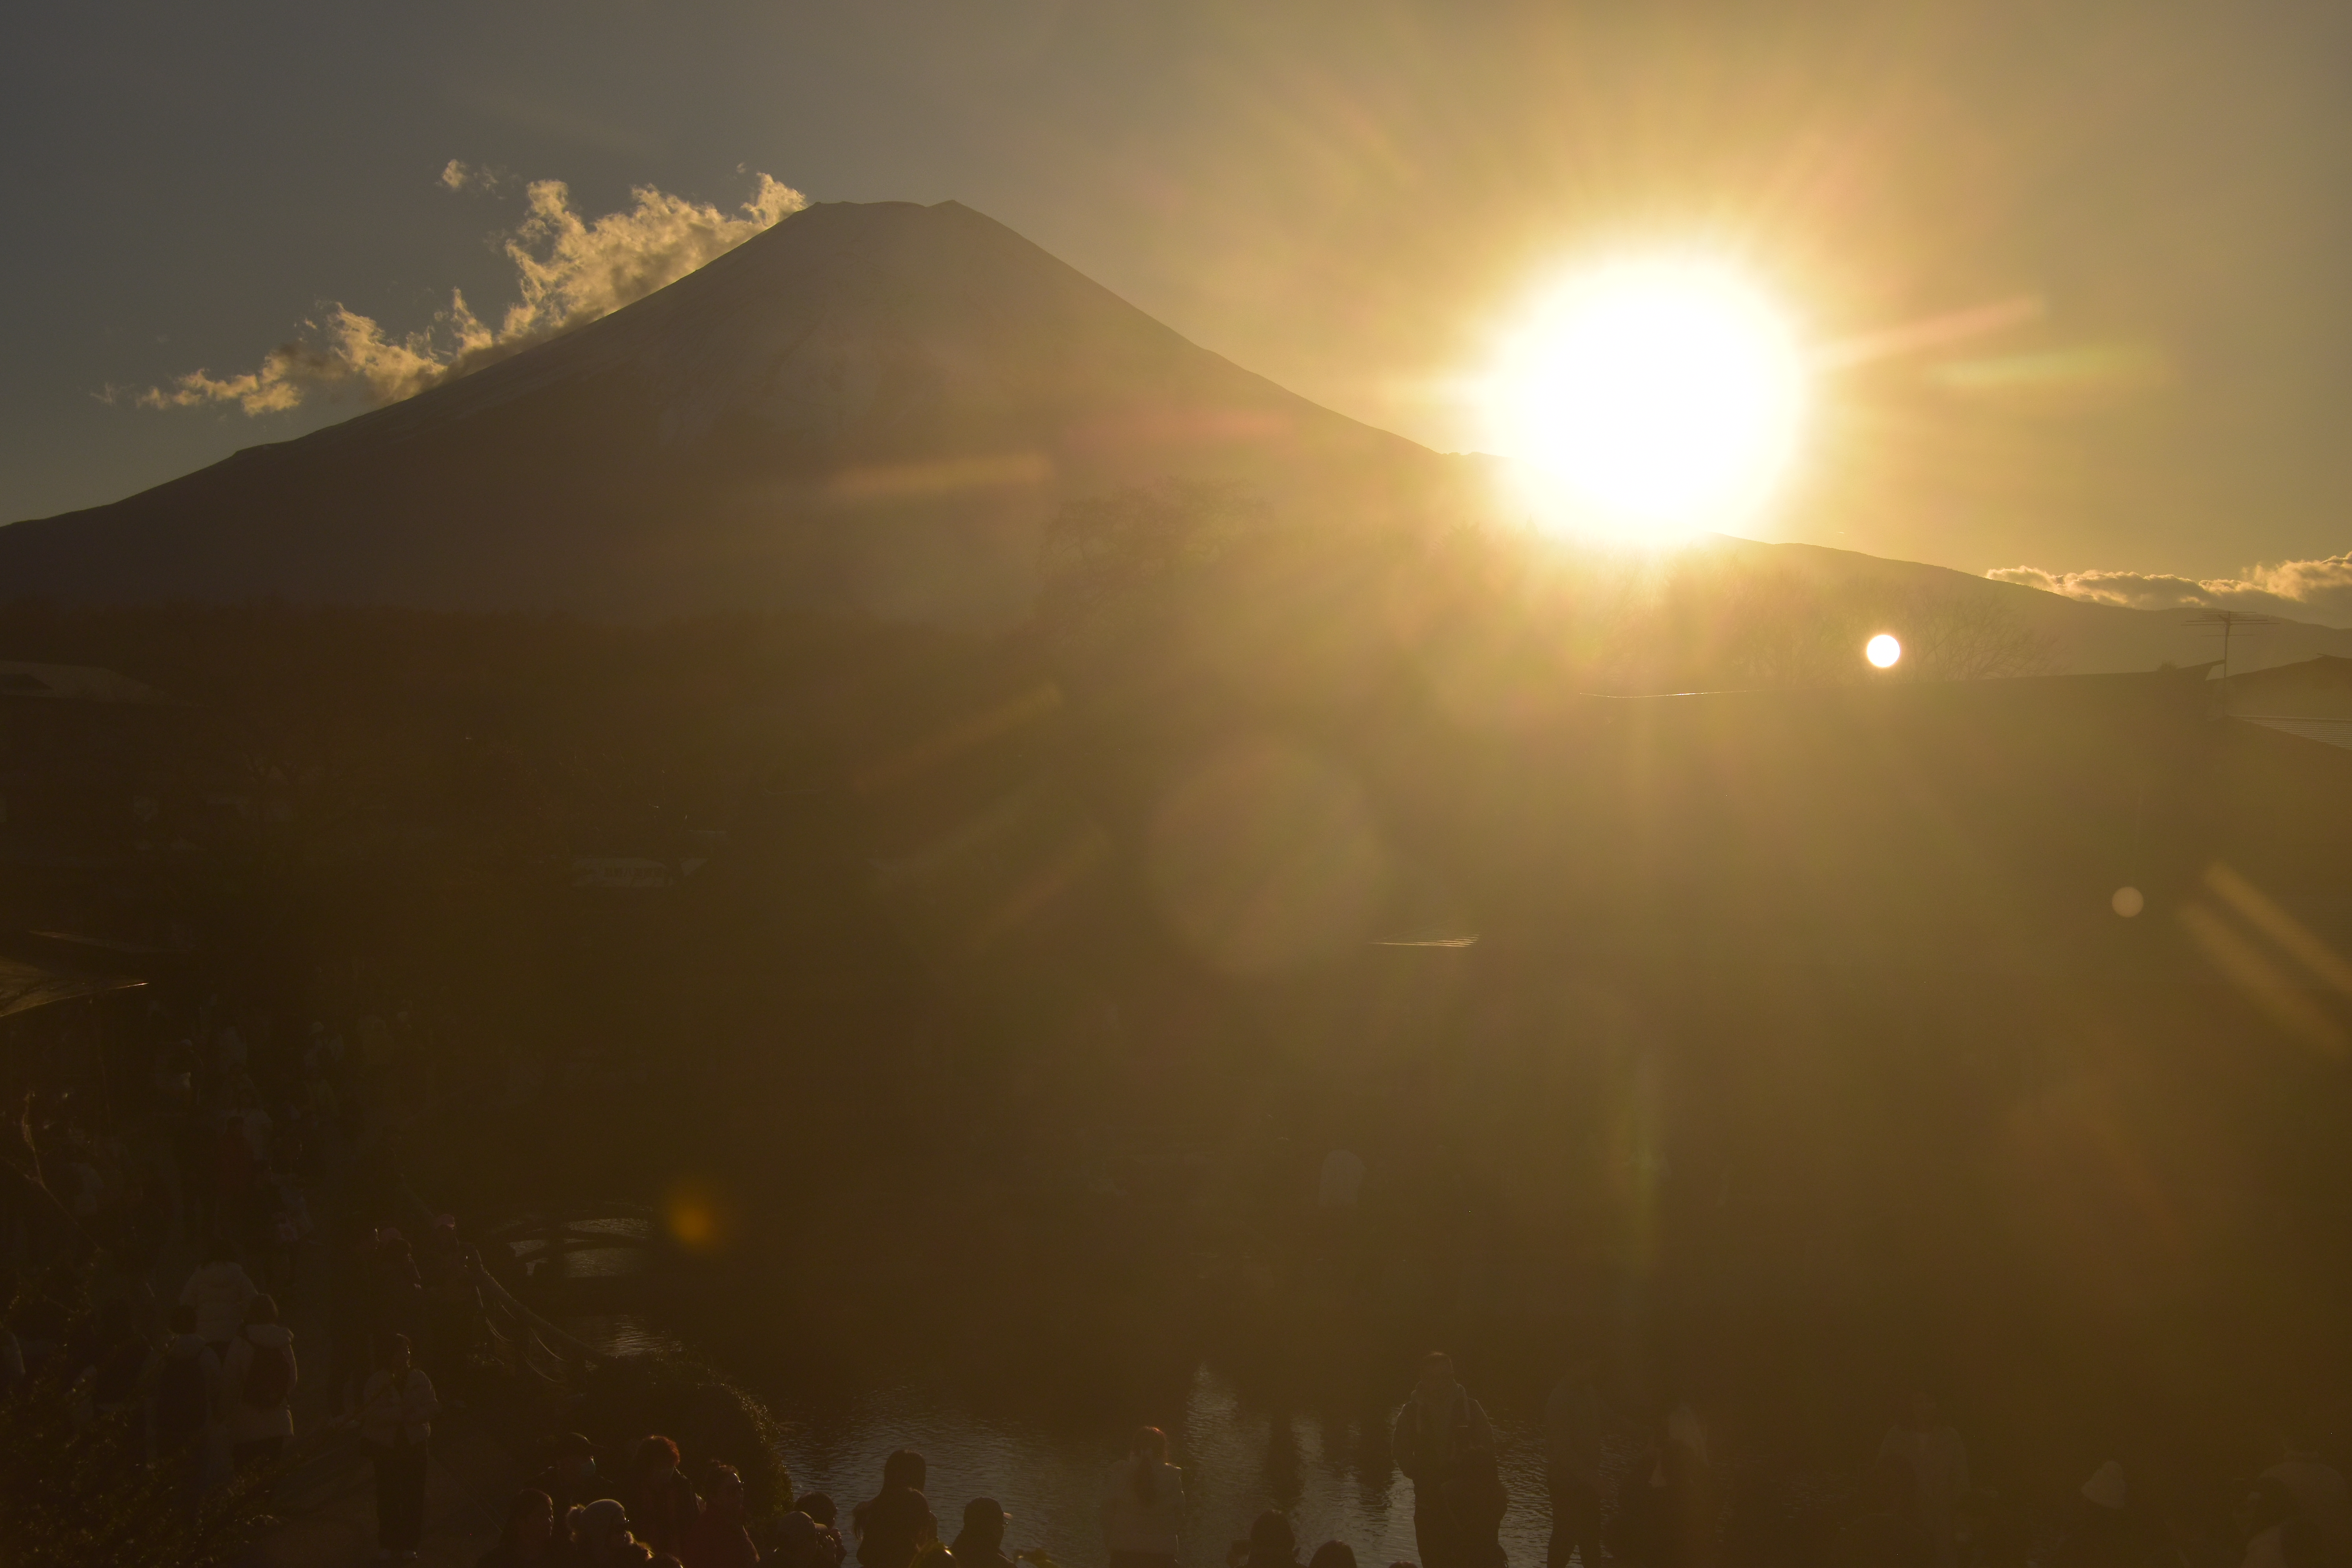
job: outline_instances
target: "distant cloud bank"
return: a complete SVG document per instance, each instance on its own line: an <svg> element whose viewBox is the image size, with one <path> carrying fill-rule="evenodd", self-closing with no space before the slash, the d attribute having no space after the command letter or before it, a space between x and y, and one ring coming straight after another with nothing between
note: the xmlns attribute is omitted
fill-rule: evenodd
<svg viewBox="0 0 2352 1568"><path fill-rule="evenodd" d="M2090 601L2142 609L2195 608L2243 610L2336 625L2352 625L2352 551L2339 556L2252 566L2244 577L2200 580L2175 575L2105 571L2054 573L2026 566L1993 569L1988 577Z"/></svg>
<svg viewBox="0 0 2352 1568"><path fill-rule="evenodd" d="M761 173L755 195L733 215L648 187L635 187L631 208L586 221L573 209L565 182L532 181L526 188L526 216L502 245L517 269L520 294L494 330L480 320L457 290L427 326L394 339L374 320L335 302L305 324L302 335L268 352L255 371L218 377L199 367L165 385L135 393L109 387L105 400L159 409L228 403L253 416L292 409L317 395L353 392L379 405L402 399L622 308L699 268L808 205L803 195ZM513 184L512 176L451 160L438 182L451 191L494 194Z"/></svg>

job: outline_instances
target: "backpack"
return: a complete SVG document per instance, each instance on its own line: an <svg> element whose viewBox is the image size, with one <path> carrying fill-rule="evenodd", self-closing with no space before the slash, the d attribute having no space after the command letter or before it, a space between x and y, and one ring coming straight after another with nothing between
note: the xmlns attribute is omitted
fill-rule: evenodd
<svg viewBox="0 0 2352 1568"><path fill-rule="evenodd" d="M242 1384L242 1403L254 1409L268 1410L285 1405L290 1394L294 1376L290 1354L284 1346L265 1347L250 1344L251 1355Z"/></svg>
<svg viewBox="0 0 2352 1568"><path fill-rule="evenodd" d="M205 1382L201 1363L203 1352L184 1355L166 1354L157 1393L156 1422L161 1432L177 1436L194 1432L205 1426L208 1415Z"/></svg>

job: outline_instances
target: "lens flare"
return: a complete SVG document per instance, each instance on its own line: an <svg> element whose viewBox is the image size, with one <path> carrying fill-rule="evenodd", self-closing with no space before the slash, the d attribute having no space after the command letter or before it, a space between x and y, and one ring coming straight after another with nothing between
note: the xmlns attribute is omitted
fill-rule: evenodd
<svg viewBox="0 0 2352 1568"><path fill-rule="evenodd" d="M1899 661L1904 651L1898 639L1890 634L1882 633L1872 637L1865 645L1865 657L1870 664L1880 669L1890 668Z"/></svg>
<svg viewBox="0 0 2352 1568"><path fill-rule="evenodd" d="M726 1191L717 1184L704 1178L686 1177L674 1182L665 1198L664 1219L673 1241L688 1253L711 1253L724 1248L731 1232L731 1206Z"/></svg>
<svg viewBox="0 0 2352 1568"><path fill-rule="evenodd" d="M1806 362L1790 321L1757 286L1727 263L1685 257L1618 261L1573 279L1541 300L1505 345L1483 389L1488 439L1518 466L1547 518L1568 526L1658 540L1742 521L1765 501L1792 460L1808 397Z"/></svg>

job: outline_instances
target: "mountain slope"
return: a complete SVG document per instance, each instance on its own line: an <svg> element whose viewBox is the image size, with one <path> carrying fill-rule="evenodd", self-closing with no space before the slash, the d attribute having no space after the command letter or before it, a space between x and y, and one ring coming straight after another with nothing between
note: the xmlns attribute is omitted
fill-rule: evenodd
<svg viewBox="0 0 2352 1568"><path fill-rule="evenodd" d="M826 204L803 210L679 282L577 331L404 402L285 444L257 447L121 502L0 529L0 593L88 600L285 598L481 609L554 609L635 619L709 609L819 605L985 625L1016 616L1029 599L1039 525L1064 499L1163 477L1223 478L1333 508L1405 505L1465 483L1467 466L1323 409L1186 341L1003 226L959 205Z"/></svg>

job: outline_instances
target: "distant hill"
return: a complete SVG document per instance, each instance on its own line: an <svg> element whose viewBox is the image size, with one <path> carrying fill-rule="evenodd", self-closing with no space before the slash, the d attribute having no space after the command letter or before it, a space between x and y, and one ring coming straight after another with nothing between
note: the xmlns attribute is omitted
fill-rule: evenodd
<svg viewBox="0 0 2352 1568"><path fill-rule="evenodd" d="M1018 616L1032 595L1038 526L1066 498L1165 477L1234 479L1291 501L1359 510L1412 505L1466 482L1475 468L1324 409L1189 342L996 222L951 202L819 205L802 211L677 283L579 331L403 402L290 442L259 447L113 504L0 529L0 593L91 601L295 599L461 609L556 609L626 620L729 608L855 607L893 617L989 625Z"/></svg>
<svg viewBox="0 0 2352 1568"><path fill-rule="evenodd" d="M1945 568L1802 543L1767 543L1723 537L1714 542L1746 567L1778 572L1827 586L1867 583L1901 592L1958 595L1996 606L2025 627L2048 637L2058 672L2113 673L2151 669L2167 662L2185 667L2219 661L2222 655L2220 627L2197 624L2198 610L2147 611L2084 601ZM2272 625L2237 627L2230 643L2230 668L2241 672L2295 663L2324 656L2352 656L2352 630L2284 620Z"/></svg>

